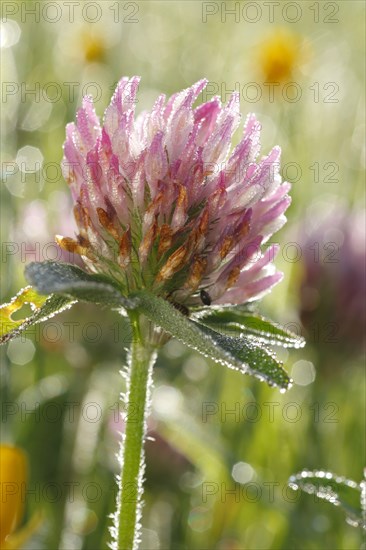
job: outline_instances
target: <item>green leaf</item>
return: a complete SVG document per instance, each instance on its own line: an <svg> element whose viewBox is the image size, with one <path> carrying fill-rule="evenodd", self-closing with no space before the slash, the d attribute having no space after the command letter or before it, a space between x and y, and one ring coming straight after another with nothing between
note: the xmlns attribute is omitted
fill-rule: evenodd
<svg viewBox="0 0 366 550"><path fill-rule="evenodd" d="M133 293L138 303L138 307L142 313L167 332L193 349L217 362L246 374L252 375L259 379L284 390L290 386L290 379L280 363L272 353L250 340L243 338L236 338L221 334L208 327L186 317L166 301L146 291Z"/></svg>
<svg viewBox="0 0 366 550"><path fill-rule="evenodd" d="M0 306L0 345L19 335L23 330L32 325L46 320L58 313L71 307L76 302L69 298L61 296L41 296L31 287L29 286L24 288L8 303ZM31 308L31 313L21 315L21 319L14 319L13 315L21 310L28 303Z"/></svg>
<svg viewBox="0 0 366 550"><path fill-rule="evenodd" d="M305 340L300 336L292 332L268 319L253 312L242 306L214 306L193 314L193 317L202 323L218 331L229 335L249 338L256 342L260 342L269 345L274 345L286 347L302 348L305 344Z"/></svg>
<svg viewBox="0 0 366 550"><path fill-rule="evenodd" d="M44 321L67 308L79 300L120 308L133 309L136 305L133 301L123 296L117 288L111 284L109 279L101 275L90 275L74 265L53 262L33 262L26 267L25 276L32 285L23 289L7 304L0 306L0 345L19 335L21 331L34 324ZM20 319L14 319L14 314L21 315L21 310L26 303L30 305L32 311L20 316Z"/></svg>
<svg viewBox="0 0 366 550"><path fill-rule="evenodd" d="M85 272L76 266L68 264L55 262L33 262L26 267L25 274L27 279L37 290L41 294L63 294L79 300L116 307L125 307L133 310L134 305L132 301L123 296L117 288L113 285L109 279L101 275L91 275Z"/></svg>
<svg viewBox="0 0 366 550"><path fill-rule="evenodd" d="M336 506L340 506L346 514L347 522L354 526L366 529L366 525L362 510L361 501L361 485L356 482L334 474L330 472L318 471L309 471L305 470L290 477L288 482L290 487L295 490L300 489L309 494L315 494L319 499L324 499Z"/></svg>

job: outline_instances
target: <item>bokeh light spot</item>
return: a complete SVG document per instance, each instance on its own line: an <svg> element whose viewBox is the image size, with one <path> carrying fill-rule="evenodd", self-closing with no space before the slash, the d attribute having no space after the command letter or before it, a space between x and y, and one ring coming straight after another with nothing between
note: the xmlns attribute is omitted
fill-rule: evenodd
<svg viewBox="0 0 366 550"><path fill-rule="evenodd" d="M9 343L7 351L7 355L10 361L15 364L20 366L24 365L28 363L33 359L35 352L35 347L32 341L24 337L20 337L13 340Z"/></svg>
<svg viewBox="0 0 366 550"><path fill-rule="evenodd" d="M310 361L300 360L293 365L291 372L291 376L293 379L295 384L299 385L304 386L311 384L315 380L316 376L316 371L314 365Z"/></svg>
<svg viewBox="0 0 366 550"><path fill-rule="evenodd" d="M238 483L243 484L247 483L250 481L252 481L255 476L255 471L250 464L243 462L238 462L233 466L232 471L232 476L234 480Z"/></svg>
<svg viewBox="0 0 366 550"><path fill-rule="evenodd" d="M11 20L6 21L1 23L0 28L0 44L1 48L8 48L14 46L20 40L21 30L19 26L15 21Z"/></svg>

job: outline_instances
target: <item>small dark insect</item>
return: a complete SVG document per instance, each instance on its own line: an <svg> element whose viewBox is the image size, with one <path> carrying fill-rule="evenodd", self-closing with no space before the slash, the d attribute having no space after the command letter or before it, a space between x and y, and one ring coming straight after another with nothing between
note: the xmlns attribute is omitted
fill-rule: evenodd
<svg viewBox="0 0 366 550"><path fill-rule="evenodd" d="M212 304L211 303L212 301L210 296L207 291L206 291L202 289L200 292L200 297L203 304L208 306Z"/></svg>
<svg viewBox="0 0 366 550"><path fill-rule="evenodd" d="M178 302L171 301L170 303L179 311L184 315L188 317L190 313L188 307L185 306L185 305L177 303Z"/></svg>

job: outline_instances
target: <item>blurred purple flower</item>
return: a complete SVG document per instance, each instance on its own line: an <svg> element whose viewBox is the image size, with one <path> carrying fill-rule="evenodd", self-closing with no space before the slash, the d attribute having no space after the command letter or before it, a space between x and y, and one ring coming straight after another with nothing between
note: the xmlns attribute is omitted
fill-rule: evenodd
<svg viewBox="0 0 366 550"><path fill-rule="evenodd" d="M283 214L290 203L288 183L281 184L279 172L280 148L275 146L269 155L256 162L260 148L260 125L252 113L247 118L242 139L230 154L232 137L240 122L238 93L233 93L227 105L223 106L218 97L193 109L193 104L206 85L206 81L202 80L168 99L163 95L159 96L150 112L143 112L135 120L135 107L139 78L122 78L105 113L103 127L96 116L91 99L87 96L77 114L77 121L68 125L64 148L63 171L75 203L74 212L79 231L77 240L57 236L58 243L65 249L80 254L89 270L105 274L117 281L123 293L146 287L162 297L187 305L198 304L201 299L208 303L240 303L259 298L282 278L282 274L276 271L272 262L278 247L272 246L262 253L260 246L287 221Z"/></svg>
<svg viewBox="0 0 366 550"><path fill-rule="evenodd" d="M326 212L323 211L316 216L318 222L309 231L303 247L304 257L304 273L300 292L301 306L301 320L308 331L313 333L315 340L323 344L332 344L335 353L357 354L365 350L366 320L366 303L365 299L366 281L366 251L365 210L349 211L338 204L333 205L329 204ZM309 228L308 219L303 229Z"/></svg>

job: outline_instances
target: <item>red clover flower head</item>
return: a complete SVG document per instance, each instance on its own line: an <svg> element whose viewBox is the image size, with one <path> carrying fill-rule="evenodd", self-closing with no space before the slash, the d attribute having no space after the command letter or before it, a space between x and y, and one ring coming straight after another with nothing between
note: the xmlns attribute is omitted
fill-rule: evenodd
<svg viewBox="0 0 366 550"><path fill-rule="evenodd" d="M288 183L282 183L279 172L280 148L275 146L269 155L258 160L260 145L260 125L253 113L247 116L242 137L237 146L231 151L232 138L240 123L239 96L234 92L225 106L218 96L194 108L193 104L208 83L204 79L169 98L160 94L151 110L134 117L139 77L120 79L110 104L106 109L102 126L97 116L90 97L85 97L75 123L68 124L64 148L63 173L70 187L75 206L74 213L79 232L76 238L57 237L57 241L63 249L80 254L88 270L106 275L114 280L124 294L145 288L166 299L189 306L204 303L241 303L259 298L282 278L272 263L278 248L275 244L262 251L261 246L285 223L284 213L290 203Z"/></svg>

